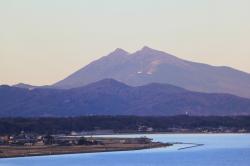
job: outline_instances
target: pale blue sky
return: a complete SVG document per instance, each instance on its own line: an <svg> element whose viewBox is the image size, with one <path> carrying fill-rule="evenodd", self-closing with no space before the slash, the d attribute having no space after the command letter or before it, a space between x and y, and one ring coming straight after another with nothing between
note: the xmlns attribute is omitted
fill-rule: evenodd
<svg viewBox="0 0 250 166"><path fill-rule="evenodd" d="M92 61L111 52L118 47L123 48L131 53L145 45L170 53L184 59L216 65L224 65L233 67L250 73L250 0L244 0L128 0L0 0L0 84L14 84L19 82L23 82L38 85L51 84L63 78Z"/></svg>

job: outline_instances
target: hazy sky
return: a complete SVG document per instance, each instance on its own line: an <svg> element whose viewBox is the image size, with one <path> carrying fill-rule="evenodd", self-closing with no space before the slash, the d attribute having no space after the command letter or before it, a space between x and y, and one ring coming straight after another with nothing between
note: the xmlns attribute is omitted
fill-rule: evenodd
<svg viewBox="0 0 250 166"><path fill-rule="evenodd" d="M184 59L216 65L230 66L250 73L250 0L0 0L0 84L14 84L20 82L28 83L38 85L51 84L63 78L92 61L111 52L118 47L126 50L132 52L146 45L150 47L170 53Z"/></svg>

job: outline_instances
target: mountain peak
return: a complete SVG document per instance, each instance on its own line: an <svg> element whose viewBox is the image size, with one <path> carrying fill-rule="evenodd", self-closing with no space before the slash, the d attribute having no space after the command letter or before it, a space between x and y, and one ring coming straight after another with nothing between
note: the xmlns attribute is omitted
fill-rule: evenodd
<svg viewBox="0 0 250 166"><path fill-rule="evenodd" d="M96 90L105 89L106 89L110 91L112 90L113 91L121 89L126 89L131 88L131 87L123 83L111 78L108 78L94 82L82 87L76 88L72 88L75 89L83 88L85 89L87 88Z"/></svg>
<svg viewBox="0 0 250 166"><path fill-rule="evenodd" d="M102 80L101 80L94 83L92 84L96 84L108 86L120 86L127 87L129 86L121 82L111 78L107 78Z"/></svg>
<svg viewBox="0 0 250 166"><path fill-rule="evenodd" d="M23 83L19 83L12 86L18 87L16 86L31 86L28 84Z"/></svg>
<svg viewBox="0 0 250 166"><path fill-rule="evenodd" d="M129 53L126 51L120 48L116 48L113 52L110 53L110 55L120 55L120 56L124 55L128 55Z"/></svg>
<svg viewBox="0 0 250 166"><path fill-rule="evenodd" d="M12 86L14 87L26 89L33 89L37 87L35 86L23 83L19 83Z"/></svg>
<svg viewBox="0 0 250 166"><path fill-rule="evenodd" d="M140 50L155 50L147 46L145 46Z"/></svg>
<svg viewBox="0 0 250 166"><path fill-rule="evenodd" d="M145 46L143 47L135 53L137 53L140 52L138 53L145 54L168 54L168 55L170 54L154 49L147 46Z"/></svg>

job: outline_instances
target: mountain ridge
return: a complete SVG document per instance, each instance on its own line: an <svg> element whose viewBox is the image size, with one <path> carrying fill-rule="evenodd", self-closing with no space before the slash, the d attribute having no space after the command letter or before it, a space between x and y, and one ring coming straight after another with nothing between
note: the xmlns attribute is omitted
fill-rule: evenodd
<svg viewBox="0 0 250 166"><path fill-rule="evenodd" d="M96 60L62 80L52 85L57 88L69 89L83 86L107 78L115 79L128 85L135 86L145 85L153 82L170 84L190 90L209 93L228 93L243 97L250 98L250 74L230 67L222 66L214 66L202 63L188 61L167 53L150 48L146 46L141 49L133 53L129 53L121 49L117 49L108 55Z"/></svg>
<svg viewBox="0 0 250 166"><path fill-rule="evenodd" d="M38 88L30 90L21 88L6 86L0 86L0 117L66 117L100 115L124 115L147 116L167 116L188 114L193 115L206 116L211 115L222 116L245 115L250 115L250 99L243 98L228 94L211 94L191 91L168 84L153 83L142 86L133 87L112 79L106 79L81 87L70 89L42 89Z"/></svg>

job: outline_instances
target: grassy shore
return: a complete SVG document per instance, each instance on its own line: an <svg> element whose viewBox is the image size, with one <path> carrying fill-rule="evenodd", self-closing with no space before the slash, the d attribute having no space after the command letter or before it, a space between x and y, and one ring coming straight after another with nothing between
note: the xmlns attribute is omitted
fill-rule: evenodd
<svg viewBox="0 0 250 166"><path fill-rule="evenodd" d="M99 145L83 145L63 146L54 145L30 146L18 146L8 145L0 146L0 158L22 157L31 156L53 155L64 154L86 153L102 152L119 151L139 150L144 149L157 148L170 146L170 144L168 144L157 142L150 142L152 143L142 144L137 143L129 144L119 143Z"/></svg>

